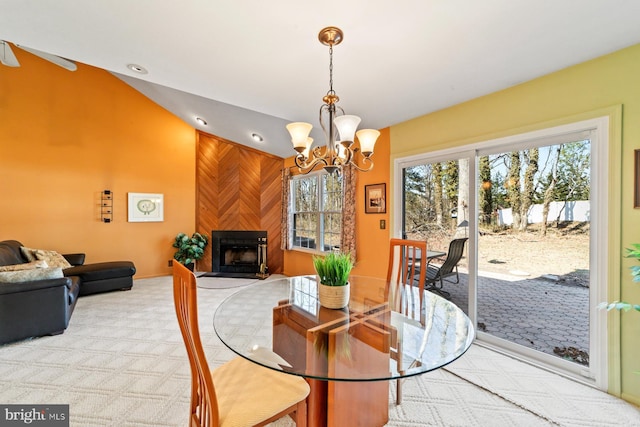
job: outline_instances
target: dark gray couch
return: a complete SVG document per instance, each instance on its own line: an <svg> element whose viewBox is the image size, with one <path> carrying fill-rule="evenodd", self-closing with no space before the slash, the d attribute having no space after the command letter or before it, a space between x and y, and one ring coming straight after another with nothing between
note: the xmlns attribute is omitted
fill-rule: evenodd
<svg viewBox="0 0 640 427"><path fill-rule="evenodd" d="M72 266L63 270L65 277L16 283L0 283L0 345L30 337L61 334L66 329L79 296L114 290L131 290L135 268L132 262L125 261L98 263L84 265L84 254L69 254L64 256ZM21 243L14 240L0 241L0 265L14 265L28 262L20 251Z"/></svg>

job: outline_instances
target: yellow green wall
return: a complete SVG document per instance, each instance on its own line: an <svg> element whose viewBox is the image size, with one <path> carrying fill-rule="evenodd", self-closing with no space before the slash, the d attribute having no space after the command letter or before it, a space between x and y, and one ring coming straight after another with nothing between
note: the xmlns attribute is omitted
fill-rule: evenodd
<svg viewBox="0 0 640 427"><path fill-rule="evenodd" d="M609 296L615 296L619 293L622 299L640 303L640 285L631 282L628 267L634 264L631 260L621 259L620 254L632 243L640 243L640 209L633 209L633 149L640 149L640 44L609 55L571 67L529 82L396 125L391 127L391 160L409 155L459 146L532 130L603 115L622 106L622 129L613 129L611 144L621 144L621 147L610 147L610 153L620 152L622 158L613 156L618 162L610 165L611 183L618 182L621 173L621 189L610 188L610 192L621 194L620 201L610 207L610 222L608 233L612 248L609 257L610 275ZM610 314L610 361L609 365L610 391L636 404L640 403L640 375L633 372L640 371L640 313L631 312L620 315L620 322L616 320L617 313ZM620 341L619 354L616 344ZM615 111L611 117L617 119Z"/></svg>
<svg viewBox="0 0 640 427"><path fill-rule="evenodd" d="M71 72L17 49L13 49L22 65L18 68L0 66L0 240L15 239L30 247L56 250L63 253L86 252L88 262L132 260L138 269L137 278L168 274L167 262L175 251L170 245L178 231L192 232L195 225L195 130L106 71L79 64L77 72ZM164 223L127 223L127 192L164 193ZM99 196L104 188L114 192L114 222L101 223Z"/></svg>

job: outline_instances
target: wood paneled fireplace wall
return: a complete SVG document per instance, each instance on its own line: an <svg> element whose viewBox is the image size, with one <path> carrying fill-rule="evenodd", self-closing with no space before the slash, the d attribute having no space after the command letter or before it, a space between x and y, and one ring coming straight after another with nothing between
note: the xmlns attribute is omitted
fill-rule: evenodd
<svg viewBox="0 0 640 427"><path fill-rule="evenodd" d="M269 242L267 261L270 273L282 273L284 253L281 249L281 235L280 228L282 191L281 186L281 171L284 159L265 153L198 131L196 153L196 231L209 235L212 230L267 230ZM211 245L208 245L202 260L198 262L198 270L211 271Z"/></svg>

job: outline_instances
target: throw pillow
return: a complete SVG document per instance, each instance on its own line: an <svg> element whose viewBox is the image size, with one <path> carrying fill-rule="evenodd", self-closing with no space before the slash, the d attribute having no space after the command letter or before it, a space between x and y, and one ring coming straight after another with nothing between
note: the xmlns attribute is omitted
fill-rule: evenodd
<svg viewBox="0 0 640 427"><path fill-rule="evenodd" d="M46 261L49 267L60 267L63 269L71 267L71 265L62 255L55 251L38 249L34 251L34 253L37 259Z"/></svg>
<svg viewBox="0 0 640 427"><path fill-rule="evenodd" d="M4 266L0 266L0 272L28 270L38 268L46 268L49 266L45 260L37 260L27 263L17 264Z"/></svg>
<svg viewBox="0 0 640 427"><path fill-rule="evenodd" d="M56 267L54 268L38 268L27 270L16 271L0 272L0 282L9 283L14 283L49 279L64 278L62 268Z"/></svg>
<svg viewBox="0 0 640 427"><path fill-rule="evenodd" d="M29 262L31 262L36 261L35 250L36 249L33 249L22 246L21 248L20 246L20 250L25 259Z"/></svg>

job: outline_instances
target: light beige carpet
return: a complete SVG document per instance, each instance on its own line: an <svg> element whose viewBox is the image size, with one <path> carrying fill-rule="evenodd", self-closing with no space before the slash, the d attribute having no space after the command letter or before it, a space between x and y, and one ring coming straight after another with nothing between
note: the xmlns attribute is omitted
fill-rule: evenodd
<svg viewBox="0 0 640 427"><path fill-rule="evenodd" d="M242 287L257 283L262 280L258 278L244 278L222 277L217 277L199 276L200 273L196 273L197 287L207 289L225 289ZM286 277L282 275L277 274L269 276L266 280L272 280L284 277Z"/></svg>
<svg viewBox="0 0 640 427"><path fill-rule="evenodd" d="M0 403L51 403L70 404L71 427L107 426L169 426L182 427L187 425L190 385L190 376L187 359L175 317L170 276L152 279L136 280L131 291L80 297L68 329L63 335L40 338L0 347ZM393 387L389 397L390 426L591 426L640 426L640 412L630 404L601 392L474 345L462 358L443 369L405 380L402 405L395 406ZM212 323L213 312L222 299L238 290L233 289L198 289L201 333L207 355L214 368L235 356L216 338ZM277 426L292 426L288 418L273 424Z"/></svg>

